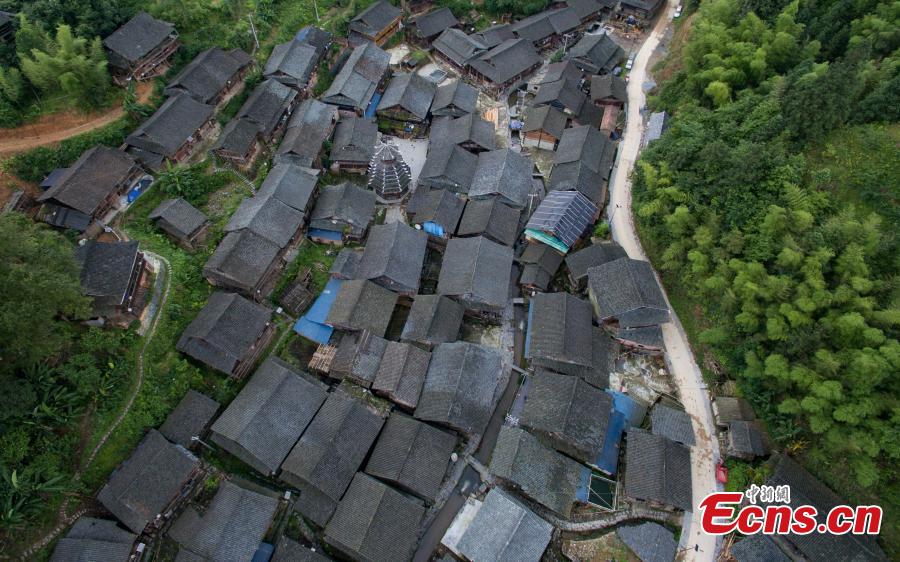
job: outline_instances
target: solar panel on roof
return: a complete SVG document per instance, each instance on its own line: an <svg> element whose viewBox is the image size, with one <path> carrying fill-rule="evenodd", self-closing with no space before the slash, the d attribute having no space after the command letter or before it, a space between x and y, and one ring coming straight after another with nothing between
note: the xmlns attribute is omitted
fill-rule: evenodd
<svg viewBox="0 0 900 562"><path fill-rule="evenodd" d="M544 198L527 224L526 229L549 234L559 240L567 249L576 243L583 233L592 223L598 207L578 191L553 191Z"/></svg>

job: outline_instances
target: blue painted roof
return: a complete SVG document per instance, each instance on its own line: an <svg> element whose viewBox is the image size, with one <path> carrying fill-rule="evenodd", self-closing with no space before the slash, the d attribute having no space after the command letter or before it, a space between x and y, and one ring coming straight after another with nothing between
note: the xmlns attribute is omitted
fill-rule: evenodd
<svg viewBox="0 0 900 562"><path fill-rule="evenodd" d="M529 301L529 306L527 322L525 344L524 357L530 360L530 346L532 331L532 313L533 307L531 301Z"/></svg>
<svg viewBox="0 0 900 562"><path fill-rule="evenodd" d="M321 344L327 344L333 332L333 328L324 323L327 317L342 283L340 279L331 279L322 292L305 315L298 319L293 328L295 332L304 337Z"/></svg>
<svg viewBox="0 0 900 562"><path fill-rule="evenodd" d="M601 470L611 475L616 474L622 436L626 428L640 424L645 409L626 394L617 391L605 390L613 399L613 408L611 412L603 448L595 464Z"/></svg>
<svg viewBox="0 0 900 562"><path fill-rule="evenodd" d="M382 93L375 93L372 98L365 112L364 117L369 118L374 117L377 108L382 98Z"/></svg>

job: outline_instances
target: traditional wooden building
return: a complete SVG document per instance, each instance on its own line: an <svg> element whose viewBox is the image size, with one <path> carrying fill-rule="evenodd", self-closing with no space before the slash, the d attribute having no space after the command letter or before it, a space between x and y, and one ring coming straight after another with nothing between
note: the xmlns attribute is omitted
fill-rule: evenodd
<svg viewBox="0 0 900 562"><path fill-rule="evenodd" d="M216 106L222 105L242 88L244 78L254 64L253 58L240 49L224 50L216 46L200 53L174 78L166 85L165 96L174 96L180 94L187 94L201 103Z"/></svg>
<svg viewBox="0 0 900 562"><path fill-rule="evenodd" d="M379 46L384 44L390 37L400 29L402 13L400 9L394 6L385 0L378 0L350 20L348 40L352 46L357 46L368 41L372 42Z"/></svg>
<svg viewBox="0 0 900 562"><path fill-rule="evenodd" d="M169 60L179 46L178 35L173 24L156 19L142 11L103 40L111 73L116 82L122 84L132 79L145 80L164 74L169 69Z"/></svg>
<svg viewBox="0 0 900 562"><path fill-rule="evenodd" d="M199 102L187 95L176 95L168 98L151 117L146 120L125 139L125 150L144 166L151 170L161 170L167 163L178 164L184 162L192 156L196 147L216 130L217 125L214 119L214 107Z"/></svg>

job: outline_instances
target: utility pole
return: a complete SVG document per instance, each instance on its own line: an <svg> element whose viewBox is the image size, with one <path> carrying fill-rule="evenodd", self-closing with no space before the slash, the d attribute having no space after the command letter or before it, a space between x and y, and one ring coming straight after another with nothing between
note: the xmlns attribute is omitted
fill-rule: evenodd
<svg viewBox="0 0 900 562"><path fill-rule="evenodd" d="M316 20L318 24L320 21L320 20L317 7L317 0L313 0L314 7Z"/></svg>
<svg viewBox="0 0 900 562"><path fill-rule="evenodd" d="M254 50L259 50L260 46L255 28L255 27L252 20L252 14L248 14L248 18L250 25L251 31L253 35L255 43L256 49Z"/></svg>

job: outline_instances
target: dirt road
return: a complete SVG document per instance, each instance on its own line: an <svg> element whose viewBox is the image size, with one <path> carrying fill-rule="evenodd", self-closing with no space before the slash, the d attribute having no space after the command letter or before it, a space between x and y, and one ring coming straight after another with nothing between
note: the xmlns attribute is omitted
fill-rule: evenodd
<svg viewBox="0 0 900 562"><path fill-rule="evenodd" d="M42 117L35 122L26 124L14 129L0 130L0 158L7 157L37 147L56 143L77 135L97 129L109 124L121 118L125 113L121 103L116 103L113 107L104 113L86 115L72 111L67 111ZM146 103L153 91L153 82L143 82L138 85L137 93L140 103Z"/></svg>
<svg viewBox="0 0 900 562"><path fill-rule="evenodd" d="M696 444L691 451L693 494L693 505L697 506L704 497L717 489L714 466L720 454L709 399L701 372L694 358L683 327L673 311L672 322L662 325L668 367L685 409L694 421ZM611 227L614 239L621 244L631 258L647 260L633 223L630 174L640 151L643 129L641 110L645 104L643 84L647 77L647 68L650 58L671 20L676 0L668 0L665 10L637 54L627 88L628 100L626 133L619 147L619 161L611 182L610 193ZM689 536L682 536L680 547L687 549L680 554L684 560L711 561L715 559L717 543L716 537L700 532L699 515L696 510L691 515Z"/></svg>

